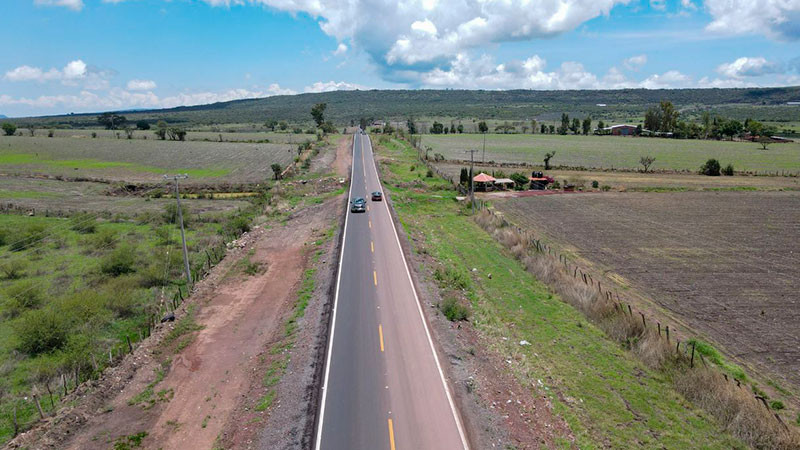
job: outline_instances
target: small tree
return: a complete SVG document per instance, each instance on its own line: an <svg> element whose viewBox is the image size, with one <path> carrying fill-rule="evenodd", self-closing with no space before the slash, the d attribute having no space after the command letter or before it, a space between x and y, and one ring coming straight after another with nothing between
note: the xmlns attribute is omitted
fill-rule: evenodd
<svg viewBox="0 0 800 450"><path fill-rule="evenodd" d="M459 124L457 128L457 132L460 134L462 134L464 132L464 128L462 124Z"/></svg>
<svg viewBox="0 0 800 450"><path fill-rule="evenodd" d="M721 168L720 164L717 160L712 158L702 165L700 169L700 173L704 175L711 176L719 176L721 172Z"/></svg>
<svg viewBox="0 0 800 450"><path fill-rule="evenodd" d="M734 169L733 165L729 163L726 167L722 169L721 173L725 176L733 176L734 174Z"/></svg>
<svg viewBox="0 0 800 450"><path fill-rule="evenodd" d="M583 120L582 125L582 130L584 135L588 135L590 133L591 129L591 122L592 122L590 117L588 117Z"/></svg>
<svg viewBox="0 0 800 450"><path fill-rule="evenodd" d="M280 121L278 125L278 128L282 131L283 131L287 130L288 126L288 123L285 121Z"/></svg>
<svg viewBox="0 0 800 450"><path fill-rule="evenodd" d="M767 150L769 145L772 143L772 139L770 137L766 136L760 136L757 141L761 146L762 150Z"/></svg>
<svg viewBox="0 0 800 450"><path fill-rule="evenodd" d="M124 131L126 134L127 139L131 140L132 139L133 139L134 134L134 130L132 127L128 126L126 126L124 130Z"/></svg>
<svg viewBox="0 0 800 450"><path fill-rule="evenodd" d="M485 121L481 121L478 125L479 132L483 134L487 132L488 132L489 128L486 122Z"/></svg>
<svg viewBox="0 0 800 450"><path fill-rule="evenodd" d="M5 133L6 136L13 136L17 130L17 126L14 124L9 122L5 122L2 124L2 128Z"/></svg>
<svg viewBox="0 0 800 450"><path fill-rule="evenodd" d="M34 126L30 126L28 130L30 135L30 137L35 137L35 132L36 128Z"/></svg>
<svg viewBox="0 0 800 450"><path fill-rule="evenodd" d="M166 140L167 131L168 129L166 122L162 121L158 121L155 132L154 133L157 137L158 139L162 140Z"/></svg>
<svg viewBox="0 0 800 450"><path fill-rule="evenodd" d="M515 189L520 190L524 189L526 185L527 185L529 181L527 176L522 173L516 172L509 177L514 181Z"/></svg>
<svg viewBox="0 0 800 450"><path fill-rule="evenodd" d="M570 127L570 131L575 135L579 134L579 130L581 126L581 120L577 118L573 118Z"/></svg>
<svg viewBox="0 0 800 450"><path fill-rule="evenodd" d="M546 124L542 123L540 127L540 133L542 134L546 134L548 129Z"/></svg>
<svg viewBox="0 0 800 450"><path fill-rule="evenodd" d="M546 153L544 158L545 170L549 170L550 169L550 165L549 163L551 159L556 153L557 152L554 151Z"/></svg>
<svg viewBox="0 0 800 450"><path fill-rule="evenodd" d="M469 184L469 169L465 167L460 169L460 176L459 180L460 184L465 185Z"/></svg>
<svg viewBox="0 0 800 450"><path fill-rule="evenodd" d="M318 103L311 108L311 114L318 127L322 125L325 122L324 117L324 113L327 107L327 103Z"/></svg>
<svg viewBox="0 0 800 450"><path fill-rule="evenodd" d="M274 132L276 127L278 124L278 122L277 121L273 119L270 119L265 122L264 126L269 129Z"/></svg>
<svg viewBox="0 0 800 450"><path fill-rule="evenodd" d="M650 167L654 162L655 158L651 156L641 156L640 159L639 163L643 166L643 173L647 173Z"/></svg>
<svg viewBox="0 0 800 450"><path fill-rule="evenodd" d="M430 129L430 133L433 134L443 134L445 129L443 124L438 122L439 121L435 121Z"/></svg>
<svg viewBox="0 0 800 450"><path fill-rule="evenodd" d="M149 123L145 120L138 120L136 124L136 128L143 131L150 130L151 127Z"/></svg>
<svg viewBox="0 0 800 450"><path fill-rule="evenodd" d="M409 134L413 135L418 133L417 132L417 128L415 122L413 121L413 117L409 117L407 121L407 127Z"/></svg>
<svg viewBox="0 0 800 450"><path fill-rule="evenodd" d="M187 132L184 128L180 127L169 127L166 132L170 140L179 141L184 141L187 134Z"/></svg>
<svg viewBox="0 0 800 450"><path fill-rule="evenodd" d="M281 175L282 169L281 165L277 163L273 163L271 166L274 175L274 179L276 180L280 179Z"/></svg>

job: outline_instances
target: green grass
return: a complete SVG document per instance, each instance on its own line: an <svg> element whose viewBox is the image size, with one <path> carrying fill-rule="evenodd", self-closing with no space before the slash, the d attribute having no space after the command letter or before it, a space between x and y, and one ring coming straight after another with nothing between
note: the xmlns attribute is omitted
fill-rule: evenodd
<svg viewBox="0 0 800 450"><path fill-rule="evenodd" d="M183 173L195 178L211 178L226 176L230 171L229 169L195 169L181 168L169 169L143 165L129 162L109 161L103 161L95 159L58 159L40 158L33 154L18 153L20 154L10 153L12 154L0 154L0 166L5 165L15 166L22 165L36 165L51 168L61 168L78 169L99 170L121 168L135 172L144 172L156 174Z"/></svg>
<svg viewBox="0 0 800 450"><path fill-rule="evenodd" d="M272 404L276 395L275 390L269 390L268 393L263 396L259 402L255 407L255 410L260 412L268 409Z"/></svg>
<svg viewBox="0 0 800 450"><path fill-rule="evenodd" d="M748 377L742 368L732 363L728 362L720 352L710 344L698 339L694 338L687 341L687 345L694 345L696 352L703 356L709 362L713 363L732 376L741 381L747 381Z"/></svg>
<svg viewBox="0 0 800 450"><path fill-rule="evenodd" d="M711 416L695 408L673 390L665 375L650 370L605 336L601 330L586 321L581 313L562 301L545 286L536 280L505 250L466 215L465 210L454 201L455 195L444 181L427 179L409 168L415 163L411 152L402 150L403 146L394 141L385 146L396 162L383 165L384 181L404 229L419 239L418 244L436 260L457 273L469 273L473 315L471 320L493 349L514 361L509 367L524 386L538 386L537 395L546 394L553 404L554 411L567 421L581 448L606 447L616 448L641 447L691 448L700 443L706 448L742 448L742 444L718 428ZM423 182L424 190L417 182L414 189L398 188L397 184L415 181ZM530 341L530 346L518 346L520 340ZM493 273L493 278L484 277L485 273Z"/></svg>
<svg viewBox="0 0 800 450"><path fill-rule="evenodd" d="M10 190L0 189L0 198L9 199L33 199L38 198L59 197L63 196L56 193L39 191L30 191L22 190L24 191Z"/></svg>
<svg viewBox="0 0 800 450"><path fill-rule="evenodd" d="M555 166L598 168L639 168L639 157L648 155L657 158L652 169L672 169L697 171L704 162L711 158L716 158L724 165L731 163L737 171L779 171L784 170L796 173L800 172L800 143L772 144L767 151L761 150L758 144L747 142L620 137L608 136L516 135L488 134L486 138L486 161L505 162L524 162L542 166L544 153L557 151L550 163ZM441 153L448 159L468 160L470 156L463 151L470 149L482 150L482 136L474 134L455 135L423 135L422 146L432 146L434 153ZM475 160L482 160L482 152L477 152Z"/></svg>

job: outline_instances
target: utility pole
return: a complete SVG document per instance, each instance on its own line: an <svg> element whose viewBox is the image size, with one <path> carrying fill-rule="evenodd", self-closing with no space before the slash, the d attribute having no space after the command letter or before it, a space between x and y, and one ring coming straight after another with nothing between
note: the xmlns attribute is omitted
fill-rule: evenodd
<svg viewBox="0 0 800 450"><path fill-rule="evenodd" d="M483 135L483 148L482 159L482 163L485 164L485 152L486 136L486 132L484 132Z"/></svg>
<svg viewBox="0 0 800 450"><path fill-rule="evenodd" d="M179 185L179 180L188 178L187 174L179 175L170 176L164 175L164 179L172 179L175 183L175 192L177 204L177 212L179 220L181 233L183 252L184 266L187 283L187 289L191 286L192 280L189 263L187 247L185 235L181 204L180 202Z"/></svg>
<svg viewBox="0 0 800 450"><path fill-rule="evenodd" d="M472 208L472 213L474 216L475 212L474 187L474 153L478 150L468 150L464 153L470 153L470 163L471 161L470 170L470 193Z"/></svg>

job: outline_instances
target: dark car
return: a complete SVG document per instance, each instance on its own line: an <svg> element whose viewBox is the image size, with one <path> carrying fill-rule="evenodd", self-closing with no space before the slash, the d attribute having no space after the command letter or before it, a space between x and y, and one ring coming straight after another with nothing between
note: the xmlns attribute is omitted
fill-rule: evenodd
<svg viewBox="0 0 800 450"><path fill-rule="evenodd" d="M364 198L358 197L351 201L350 211L354 213L363 212L367 211L366 210L366 202Z"/></svg>
<svg viewBox="0 0 800 450"><path fill-rule="evenodd" d="M382 199L382 194L380 191L376 191L371 193L371 197L372 201L381 201Z"/></svg>

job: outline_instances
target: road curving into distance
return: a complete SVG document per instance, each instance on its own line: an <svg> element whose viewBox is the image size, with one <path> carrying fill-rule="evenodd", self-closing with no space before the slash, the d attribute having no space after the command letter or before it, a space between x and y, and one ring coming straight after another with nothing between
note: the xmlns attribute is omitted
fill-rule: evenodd
<svg viewBox="0 0 800 450"><path fill-rule="evenodd" d="M371 201L369 193L383 190L376 169L369 137L358 133L354 135L350 198L361 197L367 199L367 212L347 213L325 370L315 445L317 450L388 449L469 449L467 439L428 330L387 203Z"/></svg>

